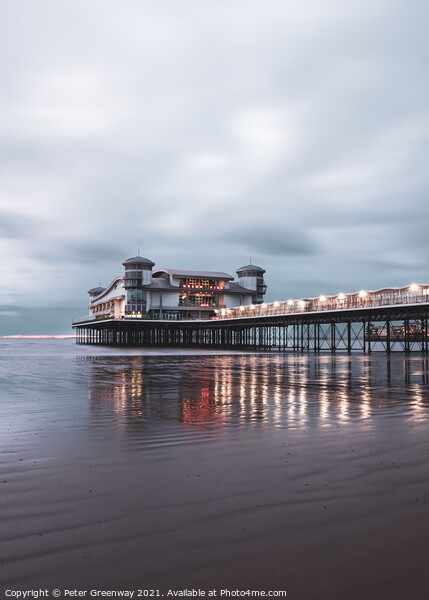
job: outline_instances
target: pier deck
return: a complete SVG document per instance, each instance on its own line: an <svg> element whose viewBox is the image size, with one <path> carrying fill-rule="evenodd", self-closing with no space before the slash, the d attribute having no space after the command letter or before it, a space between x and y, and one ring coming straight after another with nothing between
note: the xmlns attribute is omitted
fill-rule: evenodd
<svg viewBox="0 0 429 600"><path fill-rule="evenodd" d="M129 346L185 347L259 351L327 351L334 352L409 351L429 352L428 335L429 301L410 304L318 311L283 314L274 314L202 320L184 320L104 319L75 322L76 340L78 344L91 344Z"/></svg>

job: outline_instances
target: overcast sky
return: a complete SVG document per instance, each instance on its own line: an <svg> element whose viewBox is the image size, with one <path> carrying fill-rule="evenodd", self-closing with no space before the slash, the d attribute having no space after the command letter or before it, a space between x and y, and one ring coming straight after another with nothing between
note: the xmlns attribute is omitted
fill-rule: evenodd
<svg viewBox="0 0 429 600"><path fill-rule="evenodd" d="M77 0L13 2L0 0L1 87L0 104L0 258L1 262L0 333L69 333L71 319L87 313L89 287L106 284L123 271L122 260L140 253L162 267L234 271L250 261L266 268L267 300L295 298L428 281L429 167L428 2L408 0L173 0Z"/></svg>

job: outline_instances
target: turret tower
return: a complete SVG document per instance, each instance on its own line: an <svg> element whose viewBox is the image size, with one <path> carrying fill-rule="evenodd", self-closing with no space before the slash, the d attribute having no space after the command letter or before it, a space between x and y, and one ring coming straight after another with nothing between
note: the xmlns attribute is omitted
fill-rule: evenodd
<svg viewBox="0 0 429 600"><path fill-rule="evenodd" d="M126 292L125 316L135 316L140 317L146 315L147 301L147 291L141 286L146 286L152 284L152 267L156 264L148 259L140 256L136 256L128 259L121 263L125 266L124 285Z"/></svg>
<svg viewBox="0 0 429 600"><path fill-rule="evenodd" d="M263 276L266 271L260 267L252 264L250 264L240 268L236 271L238 278L238 283L245 288L255 292L252 298L252 304L260 304L264 301L263 297L266 292L267 287Z"/></svg>
<svg viewBox="0 0 429 600"><path fill-rule="evenodd" d="M121 263L125 266L124 287L127 289L135 289L140 287L143 285L148 285L152 283L152 267L156 264L145 257L135 256L137 257L130 258Z"/></svg>

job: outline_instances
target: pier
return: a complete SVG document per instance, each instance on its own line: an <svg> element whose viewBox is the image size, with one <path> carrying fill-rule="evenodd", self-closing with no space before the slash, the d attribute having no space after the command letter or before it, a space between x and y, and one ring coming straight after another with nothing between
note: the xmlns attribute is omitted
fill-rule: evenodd
<svg viewBox="0 0 429 600"><path fill-rule="evenodd" d="M217 311L212 318L186 320L127 318L82 319L73 323L77 344L91 344L125 346L171 347L203 348L256 351L366 352L379 351L428 352L429 286L413 286L336 296L247 306L234 309Z"/></svg>

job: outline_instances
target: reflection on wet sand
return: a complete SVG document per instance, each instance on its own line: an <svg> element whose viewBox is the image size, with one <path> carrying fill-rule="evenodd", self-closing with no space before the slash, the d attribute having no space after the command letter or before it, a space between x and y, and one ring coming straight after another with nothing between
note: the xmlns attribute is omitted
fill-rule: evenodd
<svg viewBox="0 0 429 600"><path fill-rule="evenodd" d="M95 357L80 359L90 362L88 383L90 408L93 414L112 413L120 424L134 426L138 423L154 426L156 422L174 422L207 430L219 431L224 427L269 423L285 428L326 425L374 417L400 411L415 416L424 409L428 398L427 386L429 378L428 359L423 357L386 356L276 355L243 355L176 357Z"/></svg>
<svg viewBox="0 0 429 600"><path fill-rule="evenodd" d="M169 589L287 590L287 598L336 600L426 598L429 585L427 541L429 537L428 435L429 393L428 360L422 355L358 355L182 354L62 356L4 356L0 366L3 383L0 416L3 479L0 500L2 531L0 584L10 589L158 589L166 596Z"/></svg>

